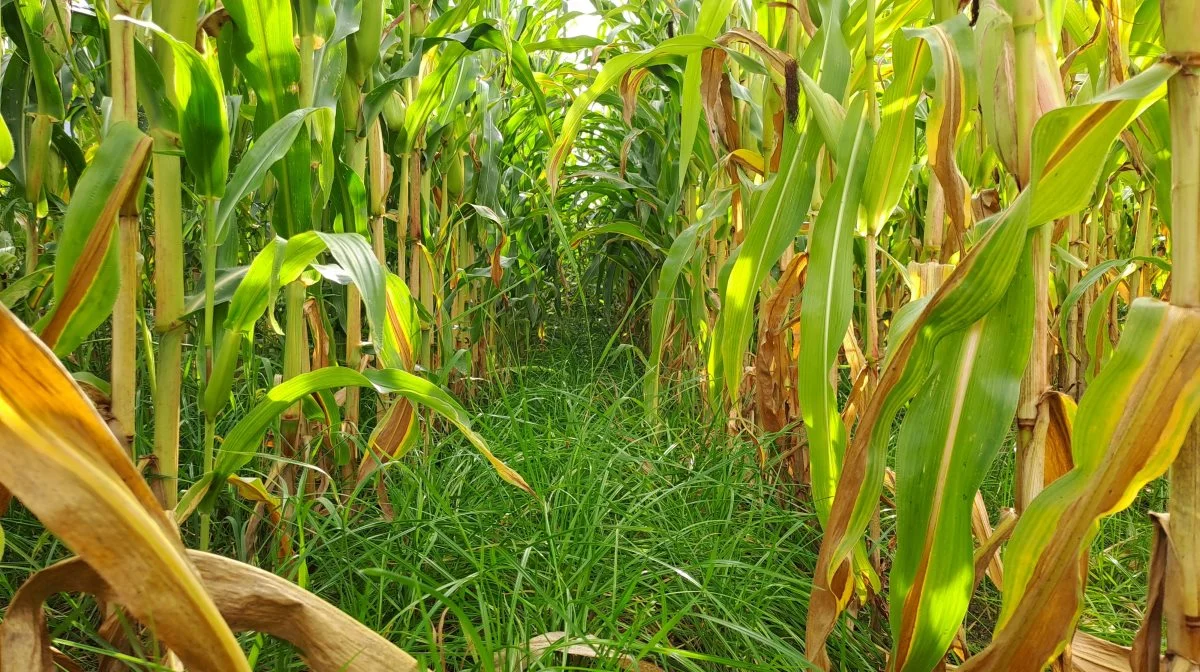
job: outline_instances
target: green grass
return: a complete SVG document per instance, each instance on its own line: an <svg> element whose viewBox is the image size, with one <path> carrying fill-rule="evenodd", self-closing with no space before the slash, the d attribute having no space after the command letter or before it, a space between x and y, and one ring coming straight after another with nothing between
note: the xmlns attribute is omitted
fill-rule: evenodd
<svg viewBox="0 0 1200 672"><path fill-rule="evenodd" d="M723 424L666 406L661 428L644 422L638 365L624 349L605 349L610 331L571 320L551 329L548 344L520 350L521 363L494 373L496 383L473 382L470 405L477 431L539 492L541 502L504 483L459 435L440 430L403 460L386 467L386 493L396 517L384 520L370 482L350 507L334 504L346 492L295 500L294 521L287 526L297 553L280 563L274 555L275 533L264 525L251 549L243 535L253 508L227 495L214 519L215 551L268 568L299 582L404 648L433 670L483 670L500 653L543 633L564 631L671 670L804 670L804 623L820 535L810 506L775 488L757 466L758 448L745 437L729 438ZM1161 480L1146 488L1132 508L1105 521L1093 547L1082 629L1128 644L1142 618L1151 530L1145 512L1165 507L1166 485ZM67 551L19 507L3 521L8 542L0 573L0 599L6 601L29 572L67 556ZM887 627L880 600L862 610L852 625L840 624L829 646L838 670L882 670ZM51 603L50 622L57 645L85 663L111 648L94 633L95 605L88 599L62 595ZM999 592L985 579L965 622L973 650L986 644L999 609ZM248 634L243 640L258 670L280 672L304 669L292 650L279 643ZM995 463L983 489L992 512L1012 503L1012 446ZM259 359L221 425L227 429L275 375L267 358ZM195 408L187 407L183 418L185 479L198 477L200 427ZM531 670L616 669L615 659L592 661L550 652ZM885 549L895 512L883 510ZM195 523L185 528L185 541L195 545ZM264 476L271 464L263 459L256 466Z"/></svg>
<svg viewBox="0 0 1200 672"><path fill-rule="evenodd" d="M804 503L788 501L760 474L754 444L726 438L722 424L676 412L661 429L651 429L642 419L640 380L619 355L596 368L605 338L553 337L553 344L528 353L524 364L499 372L505 384L483 384L471 405L478 431L540 493L543 503L500 481L488 464L457 435L442 432L387 470L386 484L395 519L382 520L370 486L360 496L367 506L335 507L333 494L299 503L292 534L299 553L287 563L276 566L270 532L262 530L255 550L245 549L242 532L252 510L227 496L214 520L215 551L270 568L301 583L392 640L434 670L485 670L491 654L550 631L588 636L669 670L804 670L804 623L819 539L815 517ZM35 522L20 514L5 524L11 538L0 585L6 598L29 571L63 557L66 550L39 532ZM51 620L60 647L79 657L87 647L104 648L86 624L93 612L88 600L64 598L55 602ZM830 652L845 670L881 669L882 657L874 635L864 626L837 631ZM303 670L288 647L247 636L257 670ZM551 653L530 670L617 669L614 660L594 661Z"/></svg>

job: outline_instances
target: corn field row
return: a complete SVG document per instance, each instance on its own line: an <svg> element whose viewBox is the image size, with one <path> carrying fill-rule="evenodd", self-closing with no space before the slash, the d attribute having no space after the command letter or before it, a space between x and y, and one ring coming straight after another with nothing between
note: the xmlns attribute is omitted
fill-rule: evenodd
<svg viewBox="0 0 1200 672"><path fill-rule="evenodd" d="M340 507L387 506L383 466L451 432L464 436L499 478L540 501L538 488L510 466L511 455L473 430L469 399L542 338L552 317L571 311L614 318L611 342L643 366L643 423L655 428L669 407L704 416L759 441L761 468L783 489L805 494L822 532L802 648L816 669L831 670L830 635L881 597L889 626L888 671L1200 670L1200 343L1200 3L1195 0L661 0L650 2L519 0L2 0L0 21L0 485L75 554L33 575L10 599L0 629L0 671L82 669L52 645L42 606L56 592L94 593L105 605L102 630L118 636L126 613L157 643L163 669L252 670L235 632L257 631L293 642L311 670L418 670L416 659L294 582L211 552L213 517L239 499L274 529L280 558L301 542L281 532L297 500L328 496ZM1129 649L1078 632L1091 543L1103 518L1126 509L1151 481L1170 477L1170 510L1157 515L1142 627ZM1004 596L989 644L971 651L961 631L974 593L986 580ZM989 512L979 488L1015 435L1014 502ZM238 398L234 385L259 375L274 382L258 399ZM203 417L202 436L180 430L188 408ZM881 506L895 515L894 538L881 539Z"/></svg>

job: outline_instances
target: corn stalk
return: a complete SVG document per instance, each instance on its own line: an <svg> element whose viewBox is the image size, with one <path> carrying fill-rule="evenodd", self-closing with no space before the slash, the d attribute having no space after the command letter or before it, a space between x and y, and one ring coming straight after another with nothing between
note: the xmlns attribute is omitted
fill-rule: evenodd
<svg viewBox="0 0 1200 672"><path fill-rule="evenodd" d="M1164 31L1164 46L1169 58L1179 64L1180 69L1168 83L1168 102L1170 111L1172 179L1171 187L1173 287L1171 299L1173 305L1194 310L1200 308L1200 71L1200 3L1190 0L1163 0L1161 7ZM1171 672L1200 670L1200 424L1193 422L1171 469L1170 521L1167 527L1170 552L1167 562L1167 649Z"/></svg>

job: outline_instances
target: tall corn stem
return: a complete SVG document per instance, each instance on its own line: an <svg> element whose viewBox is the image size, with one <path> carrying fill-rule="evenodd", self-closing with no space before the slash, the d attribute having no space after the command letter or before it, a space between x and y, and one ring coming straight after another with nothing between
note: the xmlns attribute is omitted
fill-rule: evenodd
<svg viewBox="0 0 1200 672"><path fill-rule="evenodd" d="M1078 382L1080 378L1080 371L1078 355L1081 345L1078 335L1081 305L1077 303L1066 316L1059 318L1067 320L1067 339L1063 346L1062 364L1059 387L1078 400L1080 392ZM1078 214L1069 215L1068 226L1068 238L1071 252L1082 259L1082 234L1081 219ZM1067 272L1067 292L1072 291L1080 279L1078 270L1068 265Z"/></svg>
<svg viewBox="0 0 1200 672"><path fill-rule="evenodd" d="M346 297L347 324L346 329L346 365L352 368L357 368L362 355L362 306L361 295L357 287L352 284L347 286ZM353 171L366 181L366 139L357 135L357 125L352 128L347 126L347 140L348 164ZM356 387L346 387L344 419L350 427L357 428L360 416L360 390ZM361 94L355 92L355 98L361 102Z"/></svg>
<svg viewBox="0 0 1200 672"><path fill-rule="evenodd" d="M1168 57L1176 59L1184 68L1167 83L1172 145L1172 228L1173 282L1172 303L1193 309L1200 308L1200 0L1162 0L1161 8L1165 47ZM1178 580L1169 590L1178 609L1167 609L1167 650L1175 656L1170 672L1200 669L1200 423L1194 422L1171 470L1170 537L1178 572L1168 571L1168 580Z"/></svg>
<svg viewBox="0 0 1200 672"><path fill-rule="evenodd" d="M398 180L398 202L396 218L397 258L396 273L400 278L407 280L407 259L409 244L409 216L410 204L409 200L410 162L408 155L401 155L399 159L400 170Z"/></svg>
<svg viewBox="0 0 1200 672"><path fill-rule="evenodd" d="M1049 278L1050 272L1051 226L1047 222L1035 230L1032 247L1032 271L1034 275L1034 329L1031 355L1022 384L1017 414L1018 442L1016 509L1021 512L1044 486L1044 442L1037 441L1034 432L1040 399L1049 386ZM1037 116L1037 86L1038 56L1036 30L1040 8L1037 0L1017 0L1014 7L1013 23L1015 48L1015 96L1017 145L1018 181L1023 189L1029 185L1033 127Z"/></svg>
<svg viewBox="0 0 1200 672"><path fill-rule="evenodd" d="M345 118L345 146L343 150L348 166L367 184L367 129L363 127L361 115L365 87L369 85L380 47L384 12L382 0L366 0L362 5L362 19L359 31L348 38L349 64L342 94ZM346 296L346 358L348 367L357 368L361 357L362 327L362 302L358 287L349 285ZM345 421L352 427L357 427L360 411L359 406L360 392L356 386L345 389Z"/></svg>
<svg viewBox="0 0 1200 672"><path fill-rule="evenodd" d="M120 434L118 438L124 443L130 456L134 457L135 403L137 383L137 309L136 298L139 283L137 261L140 244L138 216L135 204L130 210L121 210L118 222L118 245L119 287L112 320L111 384L112 412ZM109 25L111 65L111 117L114 122L124 121L136 124L138 120L134 52L134 25L124 21L111 21ZM141 3L109 1L108 8L111 17L121 14L136 16Z"/></svg>
<svg viewBox="0 0 1200 672"><path fill-rule="evenodd" d="M202 386L207 394L207 387L212 381L213 366L215 357L214 348L215 277L218 246L216 238L216 214L219 200L208 196L204 201L204 235L203 266L205 301L204 310L203 344L204 364L201 368ZM212 473L215 449L215 415L206 411L204 421L204 439L202 459L203 473ZM211 514L202 511L200 521L199 549L203 551L208 551L211 535Z"/></svg>
<svg viewBox="0 0 1200 672"><path fill-rule="evenodd" d="M157 497L166 509L173 509L177 503L178 485L180 410L182 382L182 348L185 332L182 316L184 311L182 200L182 180L181 161L169 136L159 129L152 129L155 147L152 159L154 180L155 252L154 278L155 284L155 328L160 334L157 364L158 377L154 408L154 453L157 478L153 484ZM177 38L186 39L195 26L197 15L196 3L155 0L153 5L154 21ZM161 40L155 42L155 56L163 75L167 94L174 97L174 57L172 48Z"/></svg>
<svg viewBox="0 0 1200 672"><path fill-rule="evenodd" d="M304 313L306 290L303 282L298 280L289 284L284 291L285 312L284 331L284 355L282 379L287 381L303 373L308 356L308 337ZM315 93L314 88L316 48L316 16L317 2L306 0L296 4L299 60L300 70L298 95L300 107L308 107L312 105ZM281 449L287 457L293 457L299 453L301 438L304 431L301 404L296 404L284 413L281 424ZM283 482L292 488L295 484L295 470L292 464L283 469ZM291 222L291 230L296 231L311 227L310 222Z"/></svg>
<svg viewBox="0 0 1200 672"><path fill-rule="evenodd" d="M873 373L879 358L878 335L877 286L876 274L877 270L877 243L874 228L868 230L865 242L865 266L864 271L866 288L866 352L869 368ZM876 43L876 0L866 0L866 11L865 62L867 73L867 101L872 125L878 128L879 118L878 104L876 97L876 69L875 65Z"/></svg>

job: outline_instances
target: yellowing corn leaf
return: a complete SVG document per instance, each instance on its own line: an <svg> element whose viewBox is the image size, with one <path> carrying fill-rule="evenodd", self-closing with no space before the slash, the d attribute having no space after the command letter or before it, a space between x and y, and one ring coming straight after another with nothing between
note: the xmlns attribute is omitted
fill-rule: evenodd
<svg viewBox="0 0 1200 672"><path fill-rule="evenodd" d="M1135 302L1119 347L1080 403L1072 441L1073 470L1047 487L1032 503L1019 522L1005 554L1006 580L1004 600L993 642L960 669L1037 672L1063 649L1079 614L1083 586L1079 558L1086 553L1101 518L1126 508L1145 484L1162 474L1171 464L1200 405L1200 311L1172 306L1148 298Z"/></svg>
<svg viewBox="0 0 1200 672"><path fill-rule="evenodd" d="M1031 212L1030 226L1037 226L1086 209L1104 162L1095 159L1105 155L1116 138L1140 113L1165 94L1165 83L1178 69L1178 65L1162 62L1084 104L1059 108L1046 113L1036 124L1033 136L1032 179L1036 187Z"/></svg>
<svg viewBox="0 0 1200 672"><path fill-rule="evenodd" d="M118 284L115 239L116 217L123 206L136 197L149 157L152 140L127 121L114 124L80 178L65 216L55 264L54 291L55 307L39 330L41 338L60 355L72 351L109 316L115 304Z"/></svg>
<svg viewBox="0 0 1200 672"><path fill-rule="evenodd" d="M984 235L937 293L921 306L918 317L897 315L897 325L903 316L906 328L890 348L877 389L861 416L860 427L849 446L818 559L807 627L807 652L819 665L827 662L822 647L851 594L847 563L877 506L886 464L886 449L893 421L907 402L925 389L940 341L970 327L996 307L1008 291L1026 247L1026 232L1032 227L1085 206L1089 191L1074 185L1080 180L1093 184L1100 167L1094 156L1105 153L1122 129L1162 94L1162 83L1174 67L1159 64L1086 104L1055 110L1042 118L1034 129L1034 182L1003 212L990 222ZM1006 566L1006 585L1012 571Z"/></svg>
<svg viewBox="0 0 1200 672"><path fill-rule="evenodd" d="M13 596L0 629L0 672L50 672L62 658L51 646L42 607L49 596L63 591L91 593L120 606L152 630L189 669L199 672L250 672L250 668L231 630L254 630L292 642L316 672L415 671L415 660L352 618L282 578L223 557L184 550L175 527L108 428L51 352L13 315L0 306L0 424L0 482L78 555L35 574ZM235 480L235 484L253 498L270 497L257 480Z"/></svg>
<svg viewBox="0 0 1200 672"><path fill-rule="evenodd" d="M145 623L193 669L219 672L250 669L233 636L201 584L199 576L186 557L174 527L110 431L50 351L6 309L0 308L0 415L0 482L106 581L116 601ZM16 662L14 648L4 646L5 671L49 669Z"/></svg>

